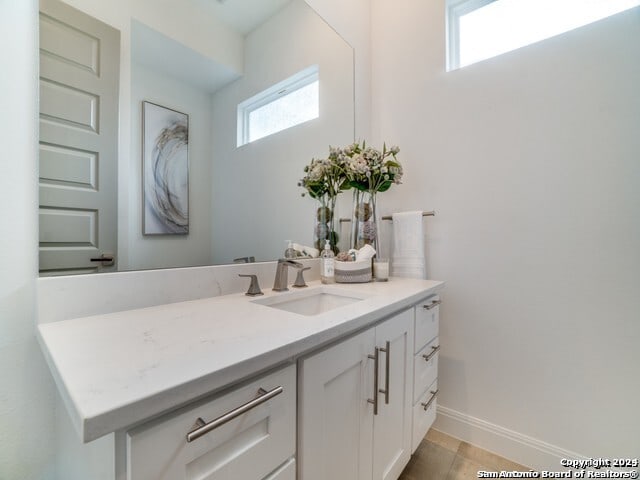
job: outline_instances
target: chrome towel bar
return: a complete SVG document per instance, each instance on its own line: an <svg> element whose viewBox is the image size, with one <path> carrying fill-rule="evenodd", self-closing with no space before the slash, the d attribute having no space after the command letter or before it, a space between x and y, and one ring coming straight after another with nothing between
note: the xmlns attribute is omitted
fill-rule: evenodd
<svg viewBox="0 0 640 480"><path fill-rule="evenodd" d="M435 216L435 211L423 211L422 214L423 217L430 216ZM386 215L381 217L381 220L387 220L392 221L392 216L390 215ZM351 218L340 218L339 221L341 223L347 222L351 222Z"/></svg>

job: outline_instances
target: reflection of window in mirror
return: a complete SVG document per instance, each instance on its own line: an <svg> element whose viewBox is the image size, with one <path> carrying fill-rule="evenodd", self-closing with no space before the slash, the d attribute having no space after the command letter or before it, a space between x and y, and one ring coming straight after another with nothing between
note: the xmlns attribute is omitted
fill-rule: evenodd
<svg viewBox="0 0 640 480"><path fill-rule="evenodd" d="M267 136L319 117L319 65L314 65L278 83L246 100L238 105L238 147Z"/></svg>

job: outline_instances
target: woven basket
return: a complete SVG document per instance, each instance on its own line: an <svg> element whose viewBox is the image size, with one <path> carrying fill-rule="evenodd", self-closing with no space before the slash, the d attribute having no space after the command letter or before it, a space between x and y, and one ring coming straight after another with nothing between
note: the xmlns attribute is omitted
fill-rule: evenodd
<svg viewBox="0 0 640 480"><path fill-rule="evenodd" d="M335 281L338 283L366 283L372 280L371 260L356 262L345 262L336 260L334 273L335 275Z"/></svg>

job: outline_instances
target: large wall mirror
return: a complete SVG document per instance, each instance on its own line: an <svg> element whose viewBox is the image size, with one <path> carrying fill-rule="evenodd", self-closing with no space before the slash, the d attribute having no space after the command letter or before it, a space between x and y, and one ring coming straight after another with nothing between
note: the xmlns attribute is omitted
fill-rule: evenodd
<svg viewBox="0 0 640 480"><path fill-rule="evenodd" d="M354 140L354 50L303 0L146 0L99 2L92 0L41 0L41 34L40 255L41 275L72 274L222 264L246 257L265 262L283 256L287 240L312 245L315 204L309 197L302 198L297 184L311 158L327 157L329 145L344 145ZM244 145L239 139L238 105L262 92L283 93L272 90L284 81L310 69L318 71L318 117ZM144 231L143 221L149 217L143 154L153 148L153 140L170 154L187 160L188 170L173 178L183 179L182 200L165 195L166 201L188 211L188 228L177 232ZM84 83L83 77L103 77L116 85L115 94L94 95ZM181 124L180 135L159 141L148 133L156 120L171 125ZM115 129L114 151L87 144L82 138L94 139L111 128ZM99 191L112 196L115 203L102 208L83 200ZM109 31L100 32L101 23L115 31L116 52L107 51ZM165 186L169 181L154 171L156 185ZM111 160L117 168L105 173L99 169ZM73 206L60 199L65 195L75 196ZM113 115L113 126L97 115ZM116 65L115 69L99 62L110 58ZM77 138L79 144L71 146L66 141ZM69 79L70 87L54 75ZM64 130L61 142L54 136ZM62 18L55 17L62 4ZM102 220L111 214L111 223Z"/></svg>

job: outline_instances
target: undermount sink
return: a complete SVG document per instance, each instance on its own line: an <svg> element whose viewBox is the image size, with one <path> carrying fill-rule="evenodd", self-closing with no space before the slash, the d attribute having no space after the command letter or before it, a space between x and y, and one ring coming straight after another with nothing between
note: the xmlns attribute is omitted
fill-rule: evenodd
<svg viewBox="0 0 640 480"><path fill-rule="evenodd" d="M282 294L282 296L277 296L256 300L253 302L266 306L306 316L312 316L324 313L365 299L367 296L329 287L320 287L311 289Z"/></svg>

